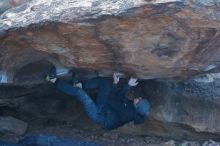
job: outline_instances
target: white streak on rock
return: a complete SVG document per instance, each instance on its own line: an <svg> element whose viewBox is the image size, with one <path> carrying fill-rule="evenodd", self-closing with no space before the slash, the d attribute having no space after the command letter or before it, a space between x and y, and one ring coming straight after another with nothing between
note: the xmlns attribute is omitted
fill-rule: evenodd
<svg viewBox="0 0 220 146"><path fill-rule="evenodd" d="M6 17L11 18L15 18L16 16L16 14L14 13L8 13L7 12Z"/></svg>
<svg viewBox="0 0 220 146"><path fill-rule="evenodd" d="M6 26L11 26L12 24L12 22L10 21L5 21L2 23L8 25Z"/></svg>
<svg viewBox="0 0 220 146"><path fill-rule="evenodd" d="M5 72L0 72L0 83L8 83L8 78Z"/></svg>
<svg viewBox="0 0 220 146"><path fill-rule="evenodd" d="M194 78L193 80L197 82L209 83L213 82L217 79L220 79L220 73L211 73L209 74L208 74L200 76Z"/></svg>
<svg viewBox="0 0 220 146"><path fill-rule="evenodd" d="M15 8L12 8L6 11L0 17L0 30L6 30L10 28L19 27L24 27L30 24L37 23L47 20L56 21L60 21L64 22L67 18L72 20L76 18L81 19L79 18L86 17L86 14L91 14L95 13L95 17L103 15L116 15L126 10L131 8L140 6L144 4L154 4L172 2L178 2L182 0L157 0L153 1L137 0L33 0L31 1L27 1L20 5ZM11 22L12 26L7 22ZM88 16L91 17L93 16Z"/></svg>
<svg viewBox="0 0 220 146"><path fill-rule="evenodd" d="M175 2L182 2L184 0L156 0L151 3L162 3Z"/></svg>
<svg viewBox="0 0 220 146"><path fill-rule="evenodd" d="M204 70L204 71L208 71L217 67L217 65L208 65Z"/></svg>
<svg viewBox="0 0 220 146"><path fill-rule="evenodd" d="M67 74L68 74L69 70L68 68L61 67L57 67L57 68L56 72L57 76L63 76Z"/></svg>

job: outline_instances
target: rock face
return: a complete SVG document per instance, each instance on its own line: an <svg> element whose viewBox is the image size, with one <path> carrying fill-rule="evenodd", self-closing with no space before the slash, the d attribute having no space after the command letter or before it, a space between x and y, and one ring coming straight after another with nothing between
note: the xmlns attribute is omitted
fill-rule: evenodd
<svg viewBox="0 0 220 146"><path fill-rule="evenodd" d="M135 76L142 79L156 79L158 80L148 81L144 87L147 96L152 104L152 114L146 124L137 129L136 128L122 127L120 131L179 138L183 137L196 138L219 137L220 131L220 127L216 124L219 120L219 80L214 76L207 76L208 79L198 78L193 81L178 83L171 83L160 79L171 79L176 81L187 79L199 74L219 72L220 58L220 36L219 31L220 25L220 3L216 0L82 0L0 0L0 83L17 84L26 84L30 85L43 82L48 69L53 66L57 66L59 74L64 74L73 67L83 69L89 71L97 76L110 76L113 71L123 72L128 76ZM1 99L4 98L0 106L11 108L19 108L27 114L38 117L43 113L47 116L58 112L55 108L64 108L62 102L53 98L39 100L34 102L21 100L24 106L20 107L18 102L12 102L18 96L23 94L28 95L27 89L22 89L18 94L14 94L8 90L1 93ZM57 119L59 115L54 115L52 121ZM49 108L48 104L51 99L53 102ZM68 118L75 113L70 111ZM30 113L32 108L37 111ZM44 94L49 90L42 90ZM205 80L206 82L200 83Z"/></svg>
<svg viewBox="0 0 220 146"><path fill-rule="evenodd" d="M24 122L15 118L11 117L0 117L0 128L1 126L0 131L1 135L5 135L3 136L10 135L19 136L24 134L26 132L28 124L27 126L27 123Z"/></svg>
<svg viewBox="0 0 220 146"><path fill-rule="evenodd" d="M18 6L12 9L9 9L0 16L0 47L1 53L0 58L1 62L0 67L3 82L13 83L18 81L17 77L20 76L32 78L33 72L37 72L35 65L43 70L51 64L57 67L64 67L69 68L74 67L95 70L108 76L113 71L119 71L129 75L134 75L144 79L157 78L178 78L185 79L200 73L215 70L219 68L219 57L220 53L219 44L219 34L218 34L220 15L218 1L213 1L191 0L187 1L175 0L157 0L153 1L149 0L129 1L101 1L90 0L82 2L75 0L68 0L64 2L59 0L42 0L24 1L17 1ZM1 7L7 6L7 2L3 1ZM31 71L28 72L24 69L28 67Z"/></svg>
<svg viewBox="0 0 220 146"><path fill-rule="evenodd" d="M211 74L207 76L203 76L199 78L183 82L176 83L158 80L148 80L143 83L143 90L145 93L146 98L150 101L152 108L151 113L149 118L144 125L141 125L136 127L132 126L133 124L124 126L120 130L126 133L131 133L141 135L145 133L152 135L173 137L183 139L187 138L188 139L205 139L208 137L210 137L218 139L220 132L219 125L217 124L219 120L219 116L220 82L220 78L219 74Z"/></svg>

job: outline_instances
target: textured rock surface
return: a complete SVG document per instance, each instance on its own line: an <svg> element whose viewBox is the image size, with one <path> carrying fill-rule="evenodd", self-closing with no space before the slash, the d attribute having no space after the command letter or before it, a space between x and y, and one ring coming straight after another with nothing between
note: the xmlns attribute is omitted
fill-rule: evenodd
<svg viewBox="0 0 220 146"><path fill-rule="evenodd" d="M144 125L137 126L127 125L121 128L120 131L124 131L125 133L142 134L147 133L150 135L156 135L158 136L165 135L169 137L174 137L183 139L187 138L189 139L193 138L204 139L208 137L216 138L218 139L220 132L220 128L218 124L219 118L219 114L220 82L220 78L219 74L212 74L199 77L195 79L184 82L176 83L169 82L157 80L153 80L145 81L143 90L144 89L146 97L150 100L152 107L151 113L149 118Z"/></svg>
<svg viewBox="0 0 220 146"><path fill-rule="evenodd" d="M220 10L220 4L218 0L97 0L30 0L1 0L0 5L0 83L29 84L43 82L46 73L51 66L56 66L61 74L67 72L67 69L74 67L88 70L97 75L109 76L114 71L118 71L144 79L163 78L175 80L182 79L187 79L195 75L210 72L219 72L220 58L220 50L219 46L220 38L219 32ZM154 135L181 138L219 138L220 128L217 124L219 120L219 75L208 74L206 78L197 78L193 81L181 83L171 83L163 81L149 81L145 86L146 95L150 98L153 108L151 116L145 125L138 127L126 126L121 128L119 132ZM0 107L5 110L0 111L7 115L18 116L34 125L37 130L36 122L43 129L45 125L69 125L77 127L90 126L91 122L82 114L81 109L77 103L71 103L50 97L46 98L42 95L50 90L40 87L35 90L17 87L12 87L15 92L9 87L2 87ZM31 121L30 116L39 121ZM67 110L64 116L62 110Z"/></svg>
<svg viewBox="0 0 220 146"><path fill-rule="evenodd" d="M179 78L184 79L200 73L219 68L219 57L220 53L219 44L219 23L220 17L218 1L188 0L146 0L130 1L90 0L85 1L69 0L64 1L56 0L46 0L20 1L16 0L17 7L9 9L0 15L0 47L1 53L0 58L1 62L0 66L2 82L23 82L15 77L22 76L28 78L32 78L34 73L26 73L25 68L31 67L32 72L38 72L33 66L36 64L43 70L49 66L41 62L47 62L59 67L75 67L96 70L106 75L113 71L120 71L130 75L135 75L141 78L147 79L152 78ZM6 7L7 2L1 1L1 7ZM33 81L40 78L37 74Z"/></svg>
<svg viewBox="0 0 220 146"><path fill-rule="evenodd" d="M27 125L28 127L27 123L24 122L15 118L11 117L0 117L0 128L1 126L0 131L1 135L5 136L8 135L19 136L25 133L27 129Z"/></svg>

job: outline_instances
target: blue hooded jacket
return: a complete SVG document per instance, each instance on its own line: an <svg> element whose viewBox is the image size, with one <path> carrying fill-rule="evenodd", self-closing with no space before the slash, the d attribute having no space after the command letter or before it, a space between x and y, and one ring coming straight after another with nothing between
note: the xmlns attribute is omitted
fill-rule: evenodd
<svg viewBox="0 0 220 146"><path fill-rule="evenodd" d="M144 119L145 117L141 115L137 112L135 108L132 100L130 100L125 96L129 89L129 85L123 85L125 86L121 89L117 89L116 85L113 84L112 86L112 90L108 101L104 107L104 110L101 112L105 112L109 110L113 112L113 114L115 114L117 118L117 120L112 123L110 123L103 128L108 129L113 129L121 126L129 122L133 121L135 125L136 124L140 124L144 122Z"/></svg>

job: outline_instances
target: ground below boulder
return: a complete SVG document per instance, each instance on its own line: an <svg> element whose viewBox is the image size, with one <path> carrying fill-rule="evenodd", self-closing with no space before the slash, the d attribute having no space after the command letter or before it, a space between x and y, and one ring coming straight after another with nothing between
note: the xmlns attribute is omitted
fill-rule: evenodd
<svg viewBox="0 0 220 146"><path fill-rule="evenodd" d="M0 117L0 131L1 135L6 136L18 136L22 135L26 132L28 124L22 121L15 118L8 116L10 117Z"/></svg>

